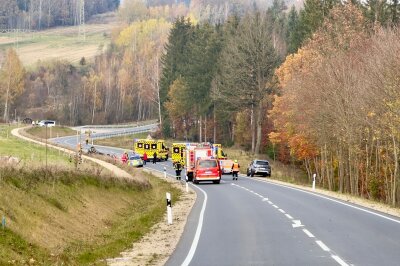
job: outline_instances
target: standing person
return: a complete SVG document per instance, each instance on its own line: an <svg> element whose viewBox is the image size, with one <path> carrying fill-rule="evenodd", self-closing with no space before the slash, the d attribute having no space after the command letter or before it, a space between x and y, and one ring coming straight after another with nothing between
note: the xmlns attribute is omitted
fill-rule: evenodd
<svg viewBox="0 0 400 266"><path fill-rule="evenodd" d="M123 164L124 162L124 164L127 163L128 159L128 157L127 152L124 152L121 158Z"/></svg>
<svg viewBox="0 0 400 266"><path fill-rule="evenodd" d="M156 164L157 158L157 154L158 153L154 152L153 157L153 164Z"/></svg>
<svg viewBox="0 0 400 266"><path fill-rule="evenodd" d="M181 176L182 166L180 162L179 161L175 163L174 164L174 168L176 172L176 180L181 180Z"/></svg>
<svg viewBox="0 0 400 266"><path fill-rule="evenodd" d="M146 165L146 163L148 159L147 153L145 152L144 151L143 158L144 165Z"/></svg>
<svg viewBox="0 0 400 266"><path fill-rule="evenodd" d="M231 168L232 170L233 181L234 180L236 180L234 179L238 180L238 173L240 169L240 166L237 160L234 160L234 162Z"/></svg>

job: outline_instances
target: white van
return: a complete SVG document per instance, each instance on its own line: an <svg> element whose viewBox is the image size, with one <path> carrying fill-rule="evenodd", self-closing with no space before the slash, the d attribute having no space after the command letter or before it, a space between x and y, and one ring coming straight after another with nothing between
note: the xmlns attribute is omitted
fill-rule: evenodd
<svg viewBox="0 0 400 266"><path fill-rule="evenodd" d="M50 127L54 127L56 123L54 122L56 121L48 120L43 120L39 122L38 125L39 126L43 127L44 126Z"/></svg>

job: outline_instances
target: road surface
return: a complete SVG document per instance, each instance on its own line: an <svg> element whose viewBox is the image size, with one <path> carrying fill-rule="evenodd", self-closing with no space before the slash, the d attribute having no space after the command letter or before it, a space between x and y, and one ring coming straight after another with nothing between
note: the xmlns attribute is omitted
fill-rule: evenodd
<svg viewBox="0 0 400 266"><path fill-rule="evenodd" d="M198 195L197 199L177 248L166 265L340 265L400 265L400 219L395 217L315 193L273 183L266 178L250 178L240 175L238 181L233 181L230 176L223 176L222 184L203 183L193 186ZM171 162L161 162L156 164L148 163L145 167L161 172L165 171L172 177L174 173ZM104 153L121 155L124 149L96 146L98 150ZM52 141L76 148L76 137L68 137Z"/></svg>

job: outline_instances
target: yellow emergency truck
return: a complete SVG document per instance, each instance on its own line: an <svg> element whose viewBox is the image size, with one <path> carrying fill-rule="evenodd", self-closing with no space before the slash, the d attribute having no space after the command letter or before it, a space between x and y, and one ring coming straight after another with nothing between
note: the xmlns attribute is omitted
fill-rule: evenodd
<svg viewBox="0 0 400 266"><path fill-rule="evenodd" d="M171 153L172 162L175 163L180 162L180 163L183 167L185 164L185 163L186 143L173 143L172 146L172 155Z"/></svg>
<svg viewBox="0 0 400 266"><path fill-rule="evenodd" d="M154 158L153 157L154 151L157 155L157 159L160 160L168 160L168 149L165 144L165 140L144 139L135 139L134 142L134 149L133 147L134 152L138 154L143 158L144 151L145 152L146 152L148 159Z"/></svg>

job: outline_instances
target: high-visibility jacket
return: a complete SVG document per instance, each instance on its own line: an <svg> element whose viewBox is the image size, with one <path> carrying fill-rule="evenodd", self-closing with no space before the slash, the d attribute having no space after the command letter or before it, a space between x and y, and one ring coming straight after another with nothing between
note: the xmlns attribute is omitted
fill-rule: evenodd
<svg viewBox="0 0 400 266"><path fill-rule="evenodd" d="M240 167L241 166L237 163L234 163L232 166L232 171L238 172Z"/></svg>

